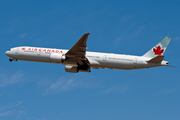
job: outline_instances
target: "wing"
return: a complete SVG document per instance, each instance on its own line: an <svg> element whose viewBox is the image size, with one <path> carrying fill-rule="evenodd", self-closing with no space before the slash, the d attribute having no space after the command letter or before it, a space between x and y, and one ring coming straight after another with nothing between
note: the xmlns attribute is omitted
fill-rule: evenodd
<svg viewBox="0 0 180 120"><path fill-rule="evenodd" d="M87 58L85 57L86 53L86 48L87 44L86 44L88 37L90 33L87 33L83 35L71 49L65 54L66 58L66 61L69 62L76 62L80 65L89 65L89 62Z"/></svg>

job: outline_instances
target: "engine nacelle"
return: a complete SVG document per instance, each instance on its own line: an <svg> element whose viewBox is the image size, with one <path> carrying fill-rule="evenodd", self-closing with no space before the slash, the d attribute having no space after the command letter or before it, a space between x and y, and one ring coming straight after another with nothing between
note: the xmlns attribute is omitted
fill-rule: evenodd
<svg viewBox="0 0 180 120"><path fill-rule="evenodd" d="M79 67L67 65L65 67L65 71L67 72L74 73L78 73L79 71L82 72L91 72L89 67L85 69L86 68L81 68L78 66Z"/></svg>
<svg viewBox="0 0 180 120"><path fill-rule="evenodd" d="M56 63L61 63L65 61L66 60L66 56L64 54L56 53L51 53L50 56L50 61Z"/></svg>
<svg viewBox="0 0 180 120"><path fill-rule="evenodd" d="M65 68L66 73L67 72L74 73L78 73L78 71L77 67L73 66L70 66L66 65Z"/></svg>

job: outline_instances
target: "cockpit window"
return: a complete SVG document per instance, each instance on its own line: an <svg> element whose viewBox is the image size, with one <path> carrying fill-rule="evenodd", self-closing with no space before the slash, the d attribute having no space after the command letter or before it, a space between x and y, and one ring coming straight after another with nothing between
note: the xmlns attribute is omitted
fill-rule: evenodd
<svg viewBox="0 0 180 120"><path fill-rule="evenodd" d="M11 51L11 49L8 50Z"/></svg>

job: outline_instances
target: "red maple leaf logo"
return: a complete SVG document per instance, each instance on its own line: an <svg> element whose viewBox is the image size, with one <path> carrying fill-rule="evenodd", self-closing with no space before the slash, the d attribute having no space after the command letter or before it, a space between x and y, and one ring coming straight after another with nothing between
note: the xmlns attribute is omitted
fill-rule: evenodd
<svg viewBox="0 0 180 120"><path fill-rule="evenodd" d="M153 51L156 56L157 55L161 55L164 51L165 50L160 48L162 47L159 46L155 48L153 48Z"/></svg>

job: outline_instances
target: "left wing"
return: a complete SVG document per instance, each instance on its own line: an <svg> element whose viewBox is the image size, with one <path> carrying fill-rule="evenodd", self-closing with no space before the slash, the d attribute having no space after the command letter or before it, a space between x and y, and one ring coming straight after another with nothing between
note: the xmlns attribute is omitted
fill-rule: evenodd
<svg viewBox="0 0 180 120"><path fill-rule="evenodd" d="M90 33L87 33L83 35L71 49L65 54L66 58L66 61L69 62L75 62L80 65L89 65L89 62L87 58L85 57L86 53L86 49L87 43L86 45L87 39Z"/></svg>

